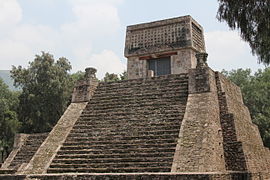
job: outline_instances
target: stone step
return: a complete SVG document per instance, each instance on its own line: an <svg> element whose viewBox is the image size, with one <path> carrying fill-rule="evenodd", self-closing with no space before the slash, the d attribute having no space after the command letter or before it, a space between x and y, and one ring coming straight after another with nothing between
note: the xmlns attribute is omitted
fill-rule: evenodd
<svg viewBox="0 0 270 180"><path fill-rule="evenodd" d="M106 89L107 88L115 88L119 89L120 88L139 87L156 86L161 85L163 86L175 84L183 84L188 82L188 78L176 78L178 77L171 79L166 79L166 81L162 80L154 81L153 80L147 81L139 81L132 83L127 82L123 81L118 83L104 83L100 82L98 87L102 89L102 88Z"/></svg>
<svg viewBox="0 0 270 180"><path fill-rule="evenodd" d="M76 160L75 158L71 159L72 158L66 159L61 159L57 158L52 161L53 164L57 164L55 163L62 164L84 164L103 163L120 163L129 162L127 163L134 162L168 162L168 161L172 163L173 157L146 157L134 156L132 157L128 157L110 158L112 157L107 158L103 158L87 159L77 158Z"/></svg>
<svg viewBox="0 0 270 180"><path fill-rule="evenodd" d="M25 145L29 144L33 145L40 144L44 141L45 138L41 140L40 139L38 140L26 140L24 144Z"/></svg>
<svg viewBox="0 0 270 180"><path fill-rule="evenodd" d="M163 95L162 94L169 97L176 93L178 93L180 94L184 92L187 92L188 88L187 84L183 86L176 85L171 87L163 86L159 86L151 87L151 86L144 88L141 87L137 89L132 87L132 88L127 89L127 88L108 89L103 89L103 90L99 88L95 91L95 97L92 98L101 97L102 95L109 96L115 95L118 97L127 97L131 94L135 97L139 96L148 97L159 95ZM122 94L117 93L120 89L121 93Z"/></svg>
<svg viewBox="0 0 270 180"><path fill-rule="evenodd" d="M158 126L144 126L137 126L133 124L126 125L124 126L121 124L117 124L113 126L105 127L98 127L96 126L94 127L90 125L88 126L86 126L87 125L87 122L85 126L85 128L80 128L77 126L72 129L71 133L89 133L95 131L107 132L110 131L116 131L120 132L125 131L132 129L138 129L141 131L150 131L157 130L155 131L168 130L179 130L180 128L180 123L176 124L174 124L166 126L162 125Z"/></svg>
<svg viewBox="0 0 270 180"><path fill-rule="evenodd" d="M118 103L123 104L124 104L128 101L132 102L133 101L139 101L147 103L150 100L157 100L155 101L161 100L165 100L168 102L172 101L176 99L182 99L187 97L187 93L179 92L180 93L175 92L172 94L166 94L166 92L165 92L163 93L162 93L154 95L146 95L142 94L141 96L134 96L132 93L127 95L128 96L120 96L116 94L108 95L110 94L103 94L97 95L95 94L89 103L92 104L97 104L109 102L115 100L122 100L121 102ZM122 101L125 100L126 100L127 101Z"/></svg>
<svg viewBox="0 0 270 180"><path fill-rule="evenodd" d="M102 120L125 120L133 122L140 121L145 122L149 121L150 122L164 122L168 121L169 122L175 119L175 117L183 116L184 114L184 112L182 110L175 113L170 113L172 114L166 113L168 114L163 113L162 109L150 112L145 112L140 114L136 113L135 109L132 109L132 108L126 111L130 111L126 113L113 114L115 115L110 114L110 116L104 116L105 114L104 112L103 116L96 114L91 114L87 112L85 112L82 114L77 122L82 121L88 121L89 123L89 120L93 121L97 121L97 123L104 123L102 122L99 121ZM162 118L162 119L159 118L163 117ZM138 119L139 117L140 119L140 120Z"/></svg>
<svg viewBox="0 0 270 180"><path fill-rule="evenodd" d="M128 107L130 108L121 107L123 108L115 109L105 109L107 108L96 110L98 109L89 110L85 110L83 114L81 115L86 116L84 115L92 117L93 116L97 116L99 117L108 114L111 116L115 115L116 117L118 114L125 115L123 114L130 115L135 115L137 116L145 115L151 114L148 112L152 112L152 114L173 114L178 113L176 114L182 113L182 114L184 113L184 109L181 108L183 107L174 108L173 106L171 109L165 108L154 108L151 110L140 108L134 108Z"/></svg>
<svg viewBox="0 0 270 180"><path fill-rule="evenodd" d="M22 163L30 160L32 156L28 157L23 157L14 159L10 165L10 166L15 165L19 164L17 163Z"/></svg>
<svg viewBox="0 0 270 180"><path fill-rule="evenodd" d="M30 156L36 152L36 148L35 150L27 148L22 148L21 151L16 154L16 156Z"/></svg>
<svg viewBox="0 0 270 180"><path fill-rule="evenodd" d="M92 118L96 118L96 120L98 120L104 117L110 118L112 120L118 120L120 115L120 117L126 116L126 118L134 118L131 120L139 120L138 118L143 118L142 117L146 118L153 117L151 118L164 117L170 117L179 115L183 114L181 115L185 114L178 110L174 110L168 111L162 110L152 111L152 113L151 113L148 111L146 111L142 112L130 109L129 112L122 112L118 111L118 112L111 111L106 113L106 111L98 113L94 112L85 112L85 113L81 115L81 118L87 117L88 119ZM150 119L146 119L143 121L147 121ZM166 120L165 118L164 120ZM142 121L143 119L141 120Z"/></svg>
<svg viewBox="0 0 270 180"><path fill-rule="evenodd" d="M70 173L74 172L79 173L116 173L141 172L169 172L171 171L171 167L166 167L162 168L158 167L138 167L129 168L131 167L127 167L125 168L48 168L47 173Z"/></svg>
<svg viewBox="0 0 270 180"><path fill-rule="evenodd" d="M111 105L90 105L92 106L87 108L83 111L82 115L86 114L90 114L91 112L100 113L105 113L106 111L110 112L111 111L117 111L130 113L132 113L128 111L132 110L133 114L135 112L145 113L149 114L148 111L152 111L156 112L161 111L165 113L168 112L170 112L170 110L176 110L180 112L184 112L185 111L184 106L185 108L185 105L178 102L172 103L166 103L162 102L165 104L151 104L145 105L147 104L142 104L141 106L138 104L137 103L133 104L130 103L125 105L116 105L115 107Z"/></svg>
<svg viewBox="0 0 270 180"><path fill-rule="evenodd" d="M111 96L109 95L114 95L118 96L123 95L123 97L125 97L131 94L132 94L135 96L143 96L147 95L152 96L150 95L166 94L169 96L175 93L184 92L186 92L188 89L188 84L186 83L184 84L180 84L170 85L154 85L145 87L141 86L125 88L103 88L103 89L99 87L96 89L95 93L98 97L102 95ZM117 92L121 91L121 94L117 93Z"/></svg>
<svg viewBox="0 0 270 180"><path fill-rule="evenodd" d="M107 154L114 153L112 154L119 153L124 153L128 152L131 153L149 153L166 152L170 153L168 152L174 153L175 149L175 147L167 147L169 148L164 147L158 148L135 148L117 149L98 149L80 150L61 150L61 148L58 152L59 155L74 154L91 154L89 155L96 154Z"/></svg>
<svg viewBox="0 0 270 180"><path fill-rule="evenodd" d="M168 143L164 144L118 144L96 145L97 144L89 145L80 145L66 146L68 145L62 146L61 150L79 150L96 149L104 149L102 148L111 149L117 149L134 148L147 148L170 147L175 147L176 145L176 143Z"/></svg>
<svg viewBox="0 0 270 180"><path fill-rule="evenodd" d="M148 115L148 114L163 113L163 114L170 113L183 113L184 111L183 107L179 105L178 107L171 107L171 109L167 108L161 108L166 105L159 105L157 104L152 106L155 106L150 110L146 109L148 108L142 109L144 108L138 108L130 106L123 108L115 109L115 111L107 111L112 115L129 115L134 114L142 116L140 114L135 114L138 113L137 112ZM82 114L82 116L89 115L96 115L101 116L106 115L106 111L108 110L105 106L104 109L85 109ZM98 106L97 108L99 108ZM153 113L150 113L151 112Z"/></svg>
<svg viewBox="0 0 270 180"><path fill-rule="evenodd" d="M180 107L185 106L187 98L188 97L173 97L175 98L165 99L166 98L162 99L163 98L157 99L146 99L142 100L134 99L113 99L111 98L93 101L94 102L89 102L85 110L92 110L93 108L97 108L97 110L101 109L114 108L119 108L123 107L128 108L137 108L139 109L143 107L150 109L148 110L155 109L159 109L160 107L167 108L170 106L179 108Z"/></svg>
<svg viewBox="0 0 270 180"><path fill-rule="evenodd" d="M101 136L99 137L106 136L133 136L156 135L176 134L178 134L179 130L179 128L171 130L161 130L147 131L143 131L137 128L133 128L132 130L132 132L130 128L129 129L127 129L131 131L118 131L118 129L115 129L113 132L112 130L106 131L102 131L98 130L94 131L90 131L86 133L76 132L70 132L69 137L84 137Z"/></svg>
<svg viewBox="0 0 270 180"><path fill-rule="evenodd" d="M140 84L144 83L148 83L155 82L155 83L159 81L161 82L165 82L162 80L166 79L167 81L181 79L188 79L188 75L186 74L172 74L174 75L158 76L159 77L146 78L134 79L124 80L113 82L100 82L100 85L103 86L107 86L122 85L129 84L127 85L136 84L140 83Z"/></svg>
<svg viewBox="0 0 270 180"><path fill-rule="evenodd" d="M145 121L141 120L130 120L126 119L124 120L120 119L116 120L112 120L102 119L100 117L100 121L94 120L82 119L76 122L76 123L73 128L74 129L95 129L106 130L101 128L114 129L115 129L119 127L119 130L122 126L122 128L129 127L139 128L143 126L151 128L155 128L156 127L160 129L162 127L168 126L169 127L176 127L174 126L180 127L181 121L181 120L183 117L183 115L178 115L178 117L173 117L169 119L162 121L164 120L151 120L149 117L148 123L145 119Z"/></svg>
<svg viewBox="0 0 270 180"><path fill-rule="evenodd" d="M15 157L11 163L11 164L16 163L22 161L23 162L24 161L28 161L30 159L32 159L30 158L34 155L33 154L31 155L27 155L23 156L23 155L16 157L18 156Z"/></svg>
<svg viewBox="0 0 270 180"><path fill-rule="evenodd" d="M35 143L37 144L29 143L24 143L22 147L23 148L32 150L30 149L34 149L33 150L40 148L39 147L43 142L43 141L40 143Z"/></svg>
<svg viewBox="0 0 270 180"><path fill-rule="evenodd" d="M48 133L46 133L42 135L37 134L39 135L33 134L31 136L31 134L27 137L27 141L31 141L32 139L32 141L37 140L38 141L43 139L47 137Z"/></svg>
<svg viewBox="0 0 270 180"><path fill-rule="evenodd" d="M183 84L188 82L188 78L182 78L174 77L176 78L166 79L166 81L162 80L163 79L157 80L144 81L128 82L122 81L118 83L99 83L99 89L113 89L118 88L116 89L122 88L124 88L135 87L133 88L140 87L138 88L142 87L155 86L162 85L164 86L174 84Z"/></svg>
<svg viewBox="0 0 270 180"><path fill-rule="evenodd" d="M131 84L132 83L140 83L144 82L144 83L156 81L162 81L162 83L164 79L168 80L168 81L172 79L188 79L188 74L186 73L182 73L180 74L174 74L162 76L147 78L132 79L124 80L113 82L100 82L101 85L107 85L105 86L111 85L115 85L119 84L122 85L127 83Z"/></svg>
<svg viewBox="0 0 270 180"><path fill-rule="evenodd" d="M130 107L131 106L135 108L140 108L141 106L146 107L150 109L151 107L153 108L157 108L163 106L164 106L165 109L168 106L178 106L185 105L186 103L187 96L176 96L168 98L143 98L141 99L134 97L133 98L132 95L129 98L123 99L113 97L103 97L103 99L96 99L92 101L89 102L85 110L87 110L92 108L95 106L99 107L97 108L101 108L104 106L107 108L112 105L114 106L112 107L118 108L122 106L126 107Z"/></svg>
<svg viewBox="0 0 270 180"><path fill-rule="evenodd" d="M13 161L21 160L31 158L33 154L20 154L22 155L18 155L14 157Z"/></svg>
<svg viewBox="0 0 270 180"><path fill-rule="evenodd" d="M95 140L93 141L102 140L100 141L113 140L131 140L142 139L140 140L146 139L150 139L154 140L155 139L157 140L162 139L166 139L170 138L174 139L178 137L178 133L176 134L168 134L156 135L152 135L138 136L140 135L134 136L100 136L84 137L78 136L80 137L74 137L68 136L67 140L70 141L90 141Z"/></svg>
<svg viewBox="0 0 270 180"><path fill-rule="evenodd" d="M21 157L17 159L14 158L13 160L8 167L9 168L16 167L14 166L19 166L23 163L30 161L31 157L32 156L28 157L21 158L23 157Z"/></svg>
<svg viewBox="0 0 270 180"><path fill-rule="evenodd" d="M102 83L104 82L99 83L99 87L102 88L120 88L131 87L131 86L135 87L140 85L143 86L164 85L168 85L176 83L180 84L183 83L188 82L188 78L184 78L175 77L171 78L167 78L165 82L164 79L154 80L155 79L146 80L132 81L134 82L128 81L130 82L125 81L117 82L112 82Z"/></svg>
<svg viewBox="0 0 270 180"><path fill-rule="evenodd" d="M139 105L136 103L129 103L125 105L121 104L116 104L115 106L107 105L104 104L95 106L93 105L92 104L85 109L84 112L87 111L93 111L93 110L97 111L108 110L112 110L116 111L118 110L122 111L123 110L127 110L127 108L136 108L136 110L150 110L148 111L156 110L160 109L161 104L162 105L164 106L162 109L167 110L171 109L175 109L182 110L185 103L184 101L182 105L180 102L174 103L170 103L170 106L166 106L169 103L162 101L162 103L158 104L147 104ZM114 100L113 103L115 103Z"/></svg>
<svg viewBox="0 0 270 180"><path fill-rule="evenodd" d="M99 95L103 94L108 95L114 94L118 95L118 96L123 94L123 96L127 95L131 93L135 95L147 94L151 95L150 91L153 94L165 93L167 90L169 95L171 93L174 91L177 92L182 92L187 90L188 88L188 82L186 82L182 84L177 83L168 85L161 84L155 85L150 85L146 86L142 85L126 87L120 87L116 88L110 87L97 87L96 92L95 90L95 95ZM120 89L122 93L120 94L115 93L118 91L119 91Z"/></svg>
<svg viewBox="0 0 270 180"><path fill-rule="evenodd" d="M16 170L14 169L0 169L0 174L15 174ZM1 177L0 176L0 178L1 178Z"/></svg>
<svg viewBox="0 0 270 180"><path fill-rule="evenodd" d="M32 147L31 144L27 144L29 145L23 145L20 150L21 151L17 153L22 153L26 152L33 153L38 149L38 146Z"/></svg>
<svg viewBox="0 0 270 180"><path fill-rule="evenodd" d="M179 117L181 114L183 117L184 113L177 111L169 113L166 113L162 112L162 110L155 112L155 111L151 113L149 112L145 112L141 114L136 114L136 112L132 112L133 110L128 111L130 112L118 112L106 114L107 113L97 113L99 114L86 113L82 114L79 120L82 119L93 119L98 121L99 120L106 119L115 120L115 121L123 119L123 118L130 119L133 121L143 121L141 122L148 121L161 121L161 120L165 121L168 119L170 122L171 118L169 117ZM102 122L98 122L100 123L104 123L103 120Z"/></svg>
<svg viewBox="0 0 270 180"><path fill-rule="evenodd" d="M184 113L181 109L181 111L177 111L174 113L163 113L162 109L161 109L158 111L152 111L152 113L146 111L146 112L140 114L136 113L136 111L132 109L128 109L130 110L126 110L126 112L120 112L113 114L110 113L110 116L109 116L104 113L98 113L96 114L88 113L88 111L86 111L80 116L79 121L84 120L90 120L95 121L93 120L100 121L101 119L114 120L121 120L126 119L129 121L140 121L145 122L153 120L154 121L161 120L156 118L161 117L163 117L163 121L169 121L173 120L174 117L179 117L180 115L184 115ZM144 118L139 120L138 118Z"/></svg>
<svg viewBox="0 0 270 180"><path fill-rule="evenodd" d="M163 88L158 90L156 89L152 89L150 88L146 90L135 90L119 89L112 91L96 91L93 97L90 101L94 101L97 99L116 98L125 99L136 98L134 97L141 99L151 99L170 98L175 97L173 96L180 97L185 96L188 92L188 87L187 86L183 87L168 88L160 87L157 88ZM122 93L117 93L120 91Z"/></svg>
<svg viewBox="0 0 270 180"><path fill-rule="evenodd" d="M179 82L183 83L189 80L187 76L180 76L174 75L174 77L166 77L158 78L144 79L140 79L128 80L116 82L103 82L99 83L99 86L102 87L116 87L118 88L123 87L127 87L139 85L143 85L150 86L148 85L166 84L170 84L175 82ZM166 79L166 81L163 80Z"/></svg>
<svg viewBox="0 0 270 180"><path fill-rule="evenodd" d="M84 125L88 124L91 125L95 125L98 127L101 125L110 125L111 123L115 123L119 124L120 123L124 125L132 124L136 125L140 125L163 124L171 124L176 123L181 121L184 115L184 113L180 113L162 114L162 112L154 112L151 114L134 114L136 113L122 114L116 115L108 114L107 116L103 115L104 116L98 116L98 114L88 114L81 115L81 116L77 121L75 125L76 126L82 124L80 125Z"/></svg>
<svg viewBox="0 0 270 180"><path fill-rule="evenodd" d="M138 153L132 152L134 153L126 152L123 152L121 153L100 154L65 154L61 155L59 154L55 156L55 160L68 159L94 159L99 158L97 159L108 158L128 158L135 157L135 158L139 157L143 158L143 157L147 158L158 157L166 157L170 158L172 157L172 153L170 152L160 152L150 153L152 152L146 153Z"/></svg>
<svg viewBox="0 0 270 180"><path fill-rule="evenodd" d="M50 168L124 168L128 167L132 168L145 167L160 167L158 168L165 167L171 167L172 163L173 162L124 162L118 163L120 162L110 163L106 162L106 160L103 161L105 162L97 163L89 163L69 164L55 163L53 162L50 166ZM170 159L171 161L173 160L171 159Z"/></svg>
<svg viewBox="0 0 270 180"><path fill-rule="evenodd" d="M43 134L38 134L30 135L28 136L25 142L22 146L19 151L11 162L9 167L18 167L23 163L28 163L31 159L41 144L42 144L46 137L47 137L48 133L41 133Z"/></svg>
<svg viewBox="0 0 270 180"><path fill-rule="evenodd" d="M172 138L168 139L159 139L161 140L153 139L143 140L139 139L135 140L129 140L125 141L123 140L105 141L84 141L80 142L76 141L66 141L63 143L63 147L64 146L88 145L97 144L95 145L102 144L106 145L113 144L120 144L118 145L130 143L139 144L156 144L171 143L175 143L177 142L177 138L174 139Z"/></svg>

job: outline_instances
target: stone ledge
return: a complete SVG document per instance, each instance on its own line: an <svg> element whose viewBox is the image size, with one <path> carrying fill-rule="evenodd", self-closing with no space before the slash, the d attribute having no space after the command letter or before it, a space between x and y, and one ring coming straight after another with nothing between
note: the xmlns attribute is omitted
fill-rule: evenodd
<svg viewBox="0 0 270 180"><path fill-rule="evenodd" d="M208 173L201 172L197 172L191 173L185 172L183 173L80 173L58 174L48 174L26 175L0 175L0 179L13 180L13 179L18 180L28 179L51 180L77 180L84 180L88 179L92 180L109 179L125 180L127 179L131 180L142 179L151 180L149 179L162 180L190 180L188 179L197 180L237 180L249 180L258 178L263 176L259 173L237 172L206 172Z"/></svg>

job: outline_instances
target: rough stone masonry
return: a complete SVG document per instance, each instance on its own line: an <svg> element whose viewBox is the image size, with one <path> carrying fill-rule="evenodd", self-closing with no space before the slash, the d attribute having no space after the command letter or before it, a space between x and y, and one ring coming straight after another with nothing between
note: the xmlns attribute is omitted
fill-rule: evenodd
<svg viewBox="0 0 270 180"><path fill-rule="evenodd" d="M84 80L78 82L74 89L71 103L56 125L45 139L39 138L38 142L26 140L33 135L20 135L14 146L14 150L0 169L0 179L84 179L156 179L161 180L170 179L185 180L189 179L198 180L265 180L270 179L270 152L268 148L264 147L257 126L252 123L248 109L243 103L240 88L228 80L221 74L208 67L202 27L193 19L189 16L175 18L128 26L126 35L125 54L128 60L127 70L128 74L128 80L108 83L98 81L95 76L96 70L92 68L87 68ZM28 153L26 149L33 150Z"/></svg>

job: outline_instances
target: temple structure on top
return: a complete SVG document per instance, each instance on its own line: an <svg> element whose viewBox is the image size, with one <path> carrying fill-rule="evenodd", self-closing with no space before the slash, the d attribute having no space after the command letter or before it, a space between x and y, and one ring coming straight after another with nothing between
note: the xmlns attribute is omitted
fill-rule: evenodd
<svg viewBox="0 0 270 180"><path fill-rule="evenodd" d="M127 70L129 79L144 78L148 76L154 76L172 74L187 73L188 69L195 68L197 63L195 55L199 52L205 52L205 45L203 33L203 28L190 16L184 16L175 18L140 24L128 26L126 34L125 51L125 56L128 60L128 65Z"/></svg>

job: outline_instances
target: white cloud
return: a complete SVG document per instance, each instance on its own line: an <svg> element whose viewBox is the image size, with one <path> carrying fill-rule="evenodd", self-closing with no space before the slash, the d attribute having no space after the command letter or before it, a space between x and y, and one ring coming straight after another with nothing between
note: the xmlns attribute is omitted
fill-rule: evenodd
<svg viewBox="0 0 270 180"><path fill-rule="evenodd" d="M28 47L23 43L22 42L18 42L11 40L7 40L9 39L5 40L1 40L0 43L0 69L3 70L9 70L11 69L11 65L19 65L26 66L27 64L26 58L28 60L33 59L34 55L32 49Z"/></svg>
<svg viewBox="0 0 270 180"><path fill-rule="evenodd" d="M8 26L9 27L16 24L21 21L22 15L22 10L20 6L16 0L0 0L0 27L3 28Z"/></svg>
<svg viewBox="0 0 270 180"><path fill-rule="evenodd" d="M88 1L84 1L80 0L78 1L71 1L73 6L72 9L75 19L73 22L68 23L61 26L61 34L65 37L67 36L74 41L78 41L82 42L100 39L101 38L107 35L111 35L115 33L120 27L120 20L118 14L117 8L113 4L106 1L94 1L92 0Z"/></svg>
<svg viewBox="0 0 270 180"><path fill-rule="evenodd" d="M101 1L97 0L70 0L71 6L70 10L74 18L69 22L65 24L59 24L58 28L56 27L51 27L41 24L34 24L24 23L22 14L23 13L19 3L15 0L0 0L0 27L4 27L7 29L1 29L0 34L0 69L10 69L12 64L16 66L21 65L26 66L28 62L33 60L35 54L40 54L40 51L47 51L57 56L62 56L66 57L70 60L73 67L73 72L80 70L84 70L86 67L93 66L98 69L98 75L100 78L107 72L121 73L125 67L124 65L113 51L104 49L100 43L105 43L106 37L112 36L119 31L120 25L120 21L118 13L117 6L123 0L105 0ZM91 48L99 46L99 50Z"/></svg>
<svg viewBox="0 0 270 180"><path fill-rule="evenodd" d="M116 0L106 0L102 1L94 0L77 0L75 1L70 1L73 6L72 9L75 19L74 21L66 24L62 24L60 32L61 42L64 42L66 48L71 50L73 60L71 62L73 67L73 71L83 70L87 67L91 66L97 68L98 71L97 74L99 78L102 78L106 72L122 73L124 66L116 55L113 51L109 50L97 51L93 51L92 47L101 46L105 46L106 40L105 42L106 37L111 36L118 32L120 25L120 19L118 15L118 9L114 6L122 1ZM104 45L100 44L104 42Z"/></svg>
<svg viewBox="0 0 270 180"><path fill-rule="evenodd" d="M31 47L34 49L45 49L50 51L54 49L56 46L56 42L58 35L58 33L56 32L51 28L47 26L39 25L33 26L35 25L21 25L17 27L10 36L9 38L14 40L15 41L24 43L26 46Z"/></svg>
<svg viewBox="0 0 270 180"><path fill-rule="evenodd" d="M103 78L106 72L119 74L123 72L126 68L126 66L125 64L121 62L120 58L112 51L108 50L103 50L102 52L98 54L94 54L90 56L88 60L83 64L84 68L89 67L93 67L97 69L97 76L99 79Z"/></svg>
<svg viewBox="0 0 270 180"><path fill-rule="evenodd" d="M206 50L209 55L208 59L208 63L210 67L211 67L215 70L220 70L224 69L228 70L240 68L251 68L253 71L264 67L261 65L257 64L257 60L255 56L252 56L250 49L250 48L246 42L242 41L240 37L237 32L233 31L215 31L211 32L206 32L205 34L206 46Z"/></svg>
<svg viewBox="0 0 270 180"><path fill-rule="evenodd" d="M19 66L17 65L27 66L28 62L33 60L35 54L40 54L41 51L46 51L53 52L57 44L55 40L57 36L57 34L54 30L49 27L40 25L35 26L31 25L27 25L21 24L23 25L18 25L14 28L10 30L9 35L0 39L0 69L11 69L11 65Z"/></svg>

